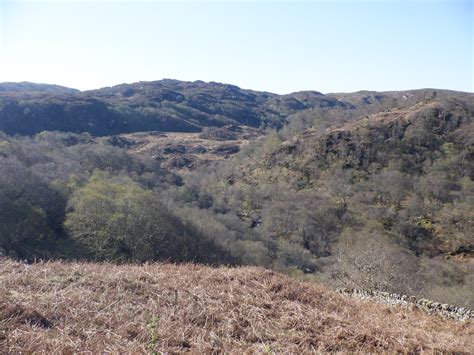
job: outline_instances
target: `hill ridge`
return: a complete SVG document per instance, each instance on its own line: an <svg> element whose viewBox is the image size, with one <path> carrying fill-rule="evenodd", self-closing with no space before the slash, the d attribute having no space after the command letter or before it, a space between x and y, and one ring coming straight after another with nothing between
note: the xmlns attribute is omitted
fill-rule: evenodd
<svg viewBox="0 0 474 355"><path fill-rule="evenodd" d="M405 107L429 97L472 97L468 93L440 90L420 90L389 92L376 92L366 91L342 94L323 94L317 91L306 90L282 95L268 92L243 89L235 85L215 82L191 81L183 81L172 79L164 79L152 81L143 81L91 90L80 91L55 85L28 83L0 83L0 129L8 134L32 135L44 131L67 131L79 133L84 132L99 136L148 131L198 132L204 127L233 124L267 128L280 128L292 119L293 115L306 112L313 114L324 114L329 111L353 114L354 112L371 113L384 108Z"/></svg>

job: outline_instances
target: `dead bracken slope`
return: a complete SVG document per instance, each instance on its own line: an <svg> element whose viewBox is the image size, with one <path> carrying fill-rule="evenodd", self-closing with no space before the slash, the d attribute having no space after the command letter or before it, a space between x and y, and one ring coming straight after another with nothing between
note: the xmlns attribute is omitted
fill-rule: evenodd
<svg viewBox="0 0 474 355"><path fill-rule="evenodd" d="M473 344L474 328L472 323L457 323L421 313L417 311L362 302L330 291L317 285L293 280L283 275L256 267L230 268L215 268L193 265L151 264L147 265L124 265L52 262L29 265L0 258L0 349L10 353L42 351L46 352L97 351L122 351L126 352L179 351L209 352L216 351L278 351L283 352L320 351L411 351L434 350L464 352L474 352Z"/></svg>

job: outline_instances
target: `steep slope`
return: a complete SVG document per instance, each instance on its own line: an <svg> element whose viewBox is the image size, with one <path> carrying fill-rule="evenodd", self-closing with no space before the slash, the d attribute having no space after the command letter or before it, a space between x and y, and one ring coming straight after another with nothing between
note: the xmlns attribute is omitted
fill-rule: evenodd
<svg viewBox="0 0 474 355"><path fill-rule="evenodd" d="M352 176L345 182L354 185L354 191L345 193L349 195L354 194L359 186L373 195L370 204L383 205L401 210L413 201L408 192L418 195L425 189L425 199L435 200L439 203L452 203L458 199L471 198L471 188L466 185L474 176L472 136L474 112L467 103L459 100L441 100L377 113L343 125L329 128L325 132L309 130L287 139L275 142L272 148L232 170L235 174L228 179L255 185L270 182L290 186L296 190L313 189L334 193L333 197L344 200L344 192L336 190L343 186L330 186L341 173ZM445 218L429 211L430 227L425 226L428 235L422 238L426 248L430 243L433 250L452 252L464 245L469 245L473 242L468 215L459 215L458 227L447 228ZM382 187L368 186L377 175L391 184L383 192ZM415 180L422 177L435 185L428 186L416 185ZM458 229L462 219L467 229ZM362 201L358 200L353 207L358 209ZM349 208L347 200L342 207Z"/></svg>
<svg viewBox="0 0 474 355"><path fill-rule="evenodd" d="M357 287L404 293L472 306L474 231L472 206L474 199L473 108L472 95L468 100L454 99L429 100L410 107L386 110L322 130L313 128L294 135L272 134L261 144L250 147L230 160L187 177L184 189L194 186L197 205L205 195L211 202L206 207L229 232L237 230L241 238L248 235L254 249L249 259L278 268L285 265L325 280L329 285Z"/></svg>
<svg viewBox="0 0 474 355"><path fill-rule="evenodd" d="M474 351L472 340L474 330L471 322L458 323L404 308L384 306L352 299L311 283L298 282L282 275L260 268L212 268L194 265L149 264L143 266L52 262L27 265L0 258L0 348L8 353L27 352L175 352L285 352L298 353L312 351L374 352L389 351L416 352L425 351L470 353Z"/></svg>
<svg viewBox="0 0 474 355"><path fill-rule="evenodd" d="M18 134L25 135L32 135L43 131L86 132L96 135L104 135L115 134L128 131L132 129L124 116L116 112L105 102L88 95L63 93L31 92L8 92L4 93L0 92L0 130L10 135Z"/></svg>
<svg viewBox="0 0 474 355"><path fill-rule="evenodd" d="M209 82L184 82L169 79L160 81L126 84L81 93L57 90L40 90L44 86L29 84L3 84L4 91L0 90L0 129L9 134L32 134L47 130L54 130L76 132L88 132L94 135L106 135L145 131L158 131L199 132L203 127L233 124L257 127L262 126L280 127L289 115L302 110L333 107L345 107L346 105L333 98L328 98L318 92L310 92L279 96L274 94L244 90L232 85Z"/></svg>
<svg viewBox="0 0 474 355"><path fill-rule="evenodd" d="M267 127L280 128L289 121L295 120L295 116L328 116L332 120L342 120L349 121L359 116L397 107L407 107L419 102L452 97L467 98L469 94L440 90L429 89L398 92L361 92L345 94L332 94L324 95L315 91L305 91L282 95L241 89L233 85L201 81L189 82L167 79L157 81L140 82L82 92L76 90L53 85L26 83L0 83L0 130L8 134L31 134L53 130L75 132L87 132L98 136L147 131L200 132L203 127L230 125L245 125L255 127Z"/></svg>
<svg viewBox="0 0 474 355"><path fill-rule="evenodd" d="M257 127L263 124L272 124L281 125L287 116L298 111L309 109L346 106L335 99L326 97L321 93L312 91L281 95L242 89L233 85L212 82L206 83L201 81L189 82L168 79L164 80L121 85L86 92L94 96L105 99L118 105L147 108L158 115L168 113L178 120L182 120L197 126L222 125L222 123L233 124L240 124Z"/></svg>

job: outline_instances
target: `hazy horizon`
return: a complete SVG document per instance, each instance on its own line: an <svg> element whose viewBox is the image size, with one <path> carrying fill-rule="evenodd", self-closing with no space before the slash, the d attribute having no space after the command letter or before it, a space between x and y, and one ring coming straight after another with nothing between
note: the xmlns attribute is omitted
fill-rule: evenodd
<svg viewBox="0 0 474 355"><path fill-rule="evenodd" d="M431 88L473 92L473 6L470 0L436 1L295 1L218 1L206 2L186 1L147 1L136 3L125 1L54 1L0 0L0 82L30 82L54 84L85 90L141 81L152 81L167 78L189 81L201 80L232 84L247 89L285 94L296 91L313 90L322 92L391 91Z"/></svg>

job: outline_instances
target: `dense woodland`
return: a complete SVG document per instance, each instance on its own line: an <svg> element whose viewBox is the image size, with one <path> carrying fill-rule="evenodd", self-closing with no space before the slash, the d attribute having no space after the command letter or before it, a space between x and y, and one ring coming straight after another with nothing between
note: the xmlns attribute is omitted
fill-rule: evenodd
<svg viewBox="0 0 474 355"><path fill-rule="evenodd" d="M0 84L0 177L0 254L28 260L57 258L137 262L153 260L188 261L217 265L259 265L337 286L350 286L408 293L462 305L473 305L474 274L470 271L474 240L474 146L474 95L432 90L381 93L327 94L304 92L281 96L244 90L230 85L164 81L125 85L83 93L59 87ZM211 164L185 175L164 169L153 156L136 154L94 136L150 130L193 131L209 135L209 128L230 123L261 127L265 135L229 159Z"/></svg>

